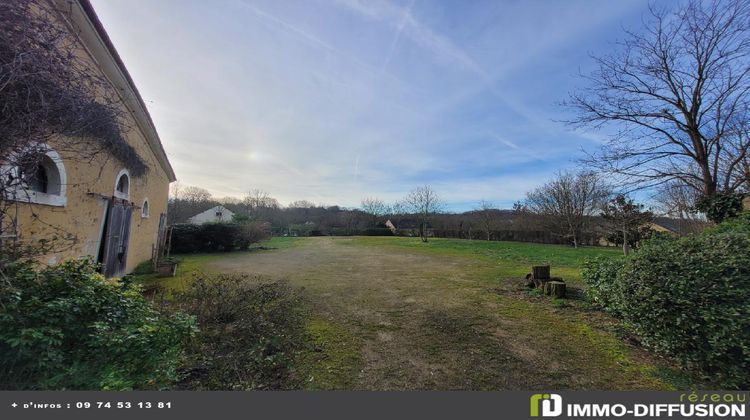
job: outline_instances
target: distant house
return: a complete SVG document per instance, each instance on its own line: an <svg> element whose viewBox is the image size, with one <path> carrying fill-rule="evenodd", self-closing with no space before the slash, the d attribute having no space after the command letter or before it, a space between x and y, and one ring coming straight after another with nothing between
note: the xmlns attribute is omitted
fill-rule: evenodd
<svg viewBox="0 0 750 420"><path fill-rule="evenodd" d="M656 232L662 232L680 236L699 232L704 229L707 225L705 222L694 220L685 220L676 218L662 217L656 217L649 225L650 229Z"/></svg>
<svg viewBox="0 0 750 420"><path fill-rule="evenodd" d="M656 232L664 233L679 234L680 229L678 225L679 221L677 219L673 219L665 217L656 217L649 225L650 229Z"/></svg>
<svg viewBox="0 0 750 420"><path fill-rule="evenodd" d="M392 231L394 235L411 237L420 236L420 223L418 220L410 219L402 219L404 220L399 220L395 223L390 220L385 221L385 226ZM427 236L434 236L434 232L431 224L427 223L426 229L427 231Z"/></svg>
<svg viewBox="0 0 750 420"><path fill-rule="evenodd" d="M393 234L395 235L397 231L397 229L394 223L393 223L390 219L385 222L385 226L392 231Z"/></svg>
<svg viewBox="0 0 750 420"><path fill-rule="evenodd" d="M681 236L700 232L708 226L708 223L698 220L688 220L676 218L664 217L656 217L646 225L651 232L661 233L676 236ZM603 236L599 238L598 244L601 246L620 246L609 241L606 237Z"/></svg>
<svg viewBox="0 0 750 420"><path fill-rule="evenodd" d="M230 222L233 220L234 213L223 206L219 205L197 214L193 216L188 219L188 223L195 224L213 223Z"/></svg>

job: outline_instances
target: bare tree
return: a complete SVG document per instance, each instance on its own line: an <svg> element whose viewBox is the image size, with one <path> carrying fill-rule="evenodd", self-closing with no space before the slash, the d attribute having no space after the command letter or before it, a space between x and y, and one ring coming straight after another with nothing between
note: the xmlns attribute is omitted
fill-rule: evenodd
<svg viewBox="0 0 750 420"><path fill-rule="evenodd" d="M211 193L207 190L203 188L194 186L188 186L175 191L175 198L186 201L194 203L201 202L205 202L212 201L212 197Z"/></svg>
<svg viewBox="0 0 750 420"><path fill-rule="evenodd" d="M298 208L302 209L307 208L315 208L316 206L314 203L307 200L297 200L290 203L289 202L288 208Z"/></svg>
<svg viewBox="0 0 750 420"><path fill-rule="evenodd" d="M569 238L577 249L583 232L592 217L596 214L610 195L609 190L595 173L583 173L575 174L566 172L558 174L555 179L527 194L524 207L536 215L543 216L548 220L547 227L553 232L561 236Z"/></svg>
<svg viewBox="0 0 750 420"><path fill-rule="evenodd" d="M485 200L481 200L475 210L478 214L483 228L486 234L487 241L491 241L491 233L494 227L496 221L497 211L493 203Z"/></svg>
<svg viewBox="0 0 750 420"><path fill-rule="evenodd" d="M224 205L240 205L242 202L242 200L238 198L231 196L225 196L218 199L216 200L220 203Z"/></svg>
<svg viewBox="0 0 750 420"><path fill-rule="evenodd" d="M733 158L730 162L735 160L738 162L737 166L737 170L730 174L732 178L730 182L733 185L737 185L737 191L746 192L744 193L750 192L750 152L747 147L743 149L740 147L731 150ZM749 119L738 125L736 132L739 141L733 143L740 145L747 145L750 141L750 119Z"/></svg>
<svg viewBox="0 0 750 420"><path fill-rule="evenodd" d="M242 200L242 203L247 207L249 211L259 208L268 206L275 202L275 199L271 198L269 193L260 189L250 189L245 195Z"/></svg>
<svg viewBox="0 0 750 420"><path fill-rule="evenodd" d="M428 224L430 219L433 215L442 211L444 207L444 204L435 191L429 185L416 188L407 195L404 200L404 204L409 208L411 212L415 214L419 217L420 227L420 236L423 242L428 242Z"/></svg>
<svg viewBox="0 0 750 420"><path fill-rule="evenodd" d="M339 213L338 216L340 222L343 226L347 234L351 234L355 231L360 227L360 223L363 216L362 212L355 209L345 209Z"/></svg>
<svg viewBox="0 0 750 420"><path fill-rule="evenodd" d="M371 223L374 227L380 218L387 214L389 210L388 207L383 200L376 198L366 198L361 201L361 208L364 213L368 214L371 218Z"/></svg>
<svg viewBox="0 0 750 420"><path fill-rule="evenodd" d="M213 198L210 192L204 188L193 186L188 186L184 187L180 185L172 188L172 196L169 201L167 216L170 224L187 222L189 218L218 204Z"/></svg>
<svg viewBox="0 0 750 420"><path fill-rule="evenodd" d="M265 217L270 209L276 209L280 207L278 201L270 196L268 192L258 189L251 189L243 198L242 203L246 210L249 217L254 220L261 219Z"/></svg>
<svg viewBox="0 0 750 420"><path fill-rule="evenodd" d="M597 70L585 77L590 84L587 88L572 95L566 104L578 113L571 123L576 126L597 129L606 127L617 131L602 150L590 156L589 163L601 169L625 176L640 186L651 186L677 179L707 197L713 197L718 191L734 191L748 184L747 158L750 141L746 131L750 105L750 4L745 0L691 0L671 13L653 6L642 33L628 31L617 53L595 58Z"/></svg>
<svg viewBox="0 0 750 420"><path fill-rule="evenodd" d="M695 209L696 202L700 199L700 195L698 191L677 181L673 181L659 186L653 197L655 204L655 210L661 214L678 221L678 227L680 235L697 232L706 227L706 218Z"/></svg>
<svg viewBox="0 0 750 420"><path fill-rule="evenodd" d="M389 206L388 210L389 214L394 215L402 215L406 214L408 210L403 202L395 202Z"/></svg>
<svg viewBox="0 0 750 420"><path fill-rule="evenodd" d="M700 197L699 193L688 186L678 182L670 182L659 186L653 198L657 204L657 210L664 215L674 218L698 218L694 207L696 202Z"/></svg>
<svg viewBox="0 0 750 420"><path fill-rule="evenodd" d="M524 201L516 201L513 205L512 210L513 218L511 224L514 230L535 230L534 227L539 224L535 219L539 217L532 213Z"/></svg>

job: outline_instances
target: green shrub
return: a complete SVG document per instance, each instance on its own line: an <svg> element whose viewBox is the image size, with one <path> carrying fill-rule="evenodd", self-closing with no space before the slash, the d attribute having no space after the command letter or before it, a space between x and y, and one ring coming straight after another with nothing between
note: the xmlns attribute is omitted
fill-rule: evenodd
<svg viewBox="0 0 750 420"><path fill-rule="evenodd" d="M248 249L250 245L270 237L270 226L264 222L251 222L249 223L208 223L199 225L187 224L178 224L173 226L171 245L171 253L226 252L239 249L244 250Z"/></svg>
<svg viewBox="0 0 750 420"><path fill-rule="evenodd" d="M290 224L288 228L290 235L297 236L312 236L310 231L316 230L315 224L309 223L302 224Z"/></svg>
<svg viewBox="0 0 750 420"><path fill-rule="evenodd" d="M716 223L720 223L731 218L735 217L741 213L742 209L742 201L745 194L732 192L722 192L710 197L702 197L696 204L696 209L706 214L708 219Z"/></svg>
<svg viewBox="0 0 750 420"><path fill-rule="evenodd" d="M357 229L335 228L331 228L327 233L332 236L393 236L393 232L387 228L377 228Z"/></svg>
<svg viewBox="0 0 750 420"><path fill-rule="evenodd" d="M740 388L750 386L750 235L746 228L735 229L728 225L692 236L677 238L660 236L645 242L642 248L625 259L620 268L614 263L603 261L589 263L583 274L593 301L621 317L645 345L680 362L684 366L700 370L709 379L727 387Z"/></svg>
<svg viewBox="0 0 750 420"><path fill-rule="evenodd" d="M708 229L709 232L718 233L744 233L750 235L750 212L744 212L733 218L731 218L719 224Z"/></svg>
<svg viewBox="0 0 750 420"><path fill-rule="evenodd" d="M621 283L614 281L626 262L623 258L602 257L598 257L586 261L582 269L582 276L585 280L588 286L586 293L588 299L595 305L610 312L617 314L617 309L618 297L621 296L621 291L616 290Z"/></svg>
<svg viewBox="0 0 750 420"><path fill-rule="evenodd" d="M89 260L67 261L58 266L38 271L28 262L18 262L5 267L2 273L5 277L0 288L0 389L158 389L176 379L175 373L184 346L194 331L194 319L177 313L169 315L158 312L142 296L137 286L107 281L96 270L97 266Z"/></svg>
<svg viewBox="0 0 750 420"><path fill-rule="evenodd" d="M172 233L170 245L170 252L175 253L195 253L204 248L203 242L199 235L202 230L202 225L184 224L175 224L172 228Z"/></svg>
<svg viewBox="0 0 750 420"><path fill-rule="evenodd" d="M270 282L244 274L224 275L212 275L198 274L187 290L175 296L177 304L185 311L196 316L201 329L201 333L191 354L187 369L188 374L182 384L183 388L218 390L243 389L275 389L298 388L293 375L293 360L297 350L305 343L304 336L305 315L301 298L287 283L278 281Z"/></svg>
<svg viewBox="0 0 750 420"><path fill-rule="evenodd" d="M235 249L236 237L241 225L222 223L206 223L201 225L198 234L199 243L201 247L197 252L215 252L230 251ZM176 242L174 235L171 241Z"/></svg>

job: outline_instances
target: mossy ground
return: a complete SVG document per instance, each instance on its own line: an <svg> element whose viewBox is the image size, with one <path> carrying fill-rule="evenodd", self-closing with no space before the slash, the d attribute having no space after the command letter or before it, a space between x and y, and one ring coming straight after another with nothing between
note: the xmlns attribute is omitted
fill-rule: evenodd
<svg viewBox="0 0 750 420"><path fill-rule="evenodd" d="M308 348L299 355L296 373L306 389L319 390L343 390L350 389L355 386L355 380L362 364L362 358L359 351L360 344L356 338L346 329L323 319L312 319L307 322L306 328L309 340Z"/></svg>
<svg viewBox="0 0 750 420"><path fill-rule="evenodd" d="M615 323L603 313L590 309L581 295L580 267L585 258L597 255L619 255L618 249L594 248L575 249L559 246L521 243L435 239L425 244L414 238L374 237L326 237L318 238L277 238L264 246L278 249L225 254L185 256L177 278L147 280L177 289L190 280L190 271L245 272L286 279L304 291L312 315L306 326L310 344L299 356L295 370L303 387L310 389L372 389L376 390L441 389L497 390L506 389L670 389L691 387L690 379L666 363L618 337ZM521 279L535 263L551 263L552 275L566 278L573 298L556 301L524 289Z"/></svg>

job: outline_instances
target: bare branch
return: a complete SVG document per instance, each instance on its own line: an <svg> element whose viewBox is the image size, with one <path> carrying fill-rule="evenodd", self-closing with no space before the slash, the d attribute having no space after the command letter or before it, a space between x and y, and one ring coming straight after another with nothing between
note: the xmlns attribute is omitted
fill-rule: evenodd
<svg viewBox="0 0 750 420"><path fill-rule="evenodd" d="M719 190L731 190L746 187L735 179L743 172L742 163L749 145L739 137L749 118L750 94L750 4L741 0L692 0L671 14L654 6L642 32L626 31L626 39L620 43L617 53L593 58L598 68L584 78L590 83L582 90L572 94L564 104L576 112L576 116L568 122L573 126L592 129L613 128L617 132L600 151L590 155L584 161L596 168L627 177L635 185L680 178L704 195L712 196Z"/></svg>

